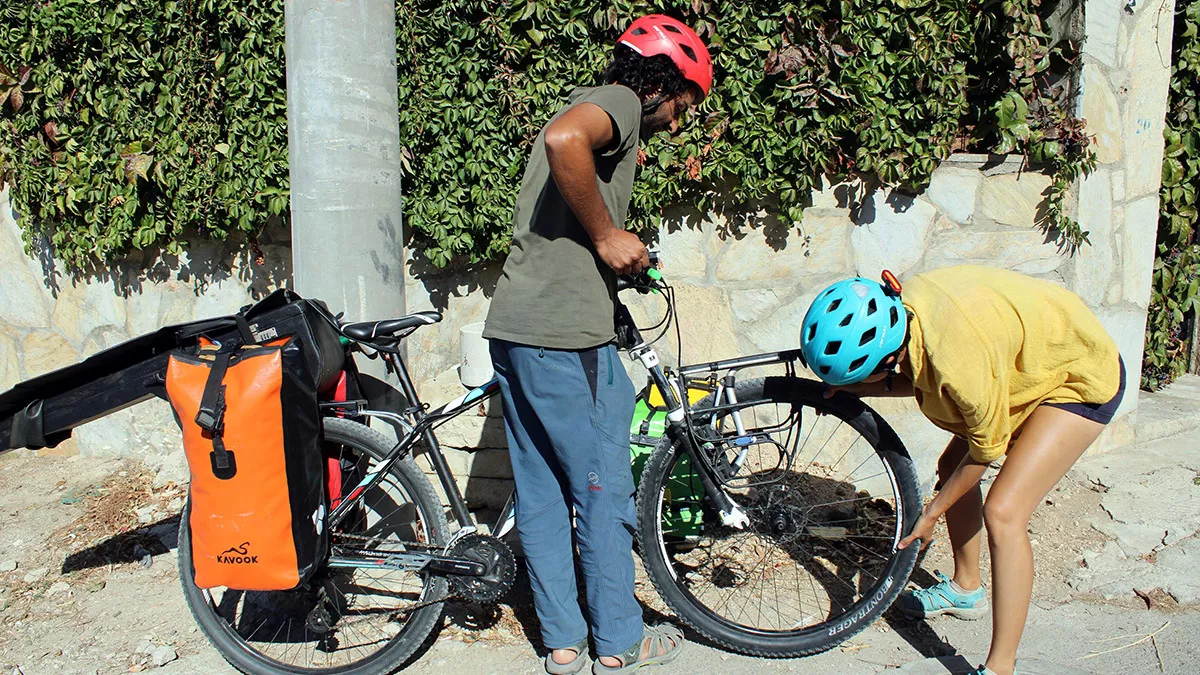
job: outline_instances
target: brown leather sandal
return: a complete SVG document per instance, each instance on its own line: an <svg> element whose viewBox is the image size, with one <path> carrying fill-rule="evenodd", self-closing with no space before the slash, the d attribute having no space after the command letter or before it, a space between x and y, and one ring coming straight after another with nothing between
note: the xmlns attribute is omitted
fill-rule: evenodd
<svg viewBox="0 0 1200 675"><path fill-rule="evenodd" d="M605 666L598 660L593 664L592 671L594 675L625 675L636 671L643 667L668 663L676 658L681 651L685 642L683 634L677 627L667 624L645 628L643 638L623 654L610 655L622 664L616 667Z"/></svg>

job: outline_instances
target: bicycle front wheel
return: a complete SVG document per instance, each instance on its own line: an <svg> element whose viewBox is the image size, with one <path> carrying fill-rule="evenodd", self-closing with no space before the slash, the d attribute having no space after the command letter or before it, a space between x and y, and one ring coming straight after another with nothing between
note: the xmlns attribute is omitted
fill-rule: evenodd
<svg viewBox="0 0 1200 675"><path fill-rule="evenodd" d="M307 583L292 591L254 592L223 588L203 589L195 586L189 535L190 499L182 515L179 538L179 568L185 599L202 632L229 663L241 671L255 675L311 674L332 675L380 675L398 670L435 629L443 608L439 601L447 592L445 578L388 568L323 568ZM330 535L332 550L351 549L359 556L386 556L389 552L406 550L408 544L444 546L447 523L430 483L410 459L396 462L378 484L359 498L359 504ZM378 432L350 420L329 417L323 421L325 456L338 458L357 480L363 471L374 471L394 445Z"/></svg>
<svg viewBox="0 0 1200 675"><path fill-rule="evenodd" d="M748 515L750 525L742 530L721 525L691 465L695 461L664 436L648 461L638 491L639 543L647 572L664 601L681 619L708 638L737 652L766 657L795 657L823 651L840 644L869 625L895 600L907 581L917 558L917 546L899 550L896 546L921 514L918 486L912 462L896 434L879 415L855 397L843 394L825 400L822 383L796 378L776 377L743 381L717 401L714 394L696 404L693 426L704 452L725 475L725 488Z"/></svg>

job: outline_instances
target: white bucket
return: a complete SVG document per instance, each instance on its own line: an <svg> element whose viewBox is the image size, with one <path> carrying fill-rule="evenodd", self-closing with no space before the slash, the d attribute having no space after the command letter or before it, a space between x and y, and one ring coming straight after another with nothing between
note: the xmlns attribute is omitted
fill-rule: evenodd
<svg viewBox="0 0 1200 675"><path fill-rule="evenodd" d="M460 330L460 356L459 377L463 385L469 388L479 387L490 381L493 376L493 369L489 349L489 341L482 336L484 323L480 322L463 326Z"/></svg>

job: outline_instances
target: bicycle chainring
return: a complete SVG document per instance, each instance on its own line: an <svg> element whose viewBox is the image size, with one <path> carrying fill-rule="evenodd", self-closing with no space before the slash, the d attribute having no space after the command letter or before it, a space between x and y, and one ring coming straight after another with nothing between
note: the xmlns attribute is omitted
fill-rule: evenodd
<svg viewBox="0 0 1200 675"><path fill-rule="evenodd" d="M491 535L471 534L460 538L448 552L450 556L462 558L483 564L487 571L481 576L447 576L453 592L464 599L476 602L493 602L504 596L513 586L516 570L516 560L510 548L500 539Z"/></svg>

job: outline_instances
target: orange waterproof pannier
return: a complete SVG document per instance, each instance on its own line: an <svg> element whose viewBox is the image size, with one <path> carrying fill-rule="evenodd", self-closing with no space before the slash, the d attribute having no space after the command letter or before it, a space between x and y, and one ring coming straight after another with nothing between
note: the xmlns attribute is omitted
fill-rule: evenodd
<svg viewBox="0 0 1200 675"><path fill-rule="evenodd" d="M184 446L191 474L189 522L195 583L198 587L264 591L291 589L308 580L326 553L324 476L320 440L320 417L315 380L296 337L255 345L203 343L196 351L172 353L165 380L168 397L183 429Z"/></svg>

